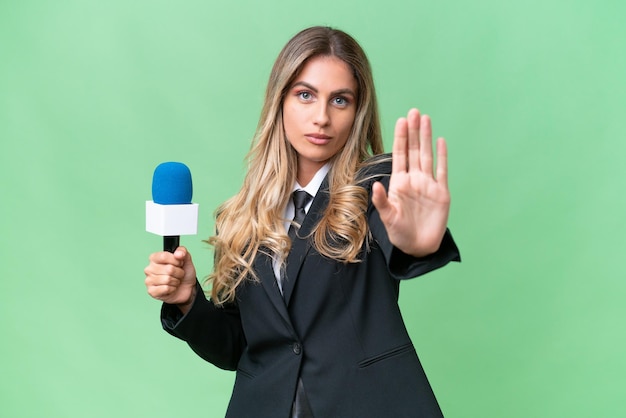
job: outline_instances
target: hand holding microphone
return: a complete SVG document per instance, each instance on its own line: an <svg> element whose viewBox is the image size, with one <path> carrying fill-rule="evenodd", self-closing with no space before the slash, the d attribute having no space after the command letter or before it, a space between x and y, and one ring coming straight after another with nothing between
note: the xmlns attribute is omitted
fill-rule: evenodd
<svg viewBox="0 0 626 418"><path fill-rule="evenodd" d="M145 282L148 293L151 297L166 303L178 305L182 312L186 313L195 297L196 279L196 271L191 258L190 254L185 247L178 247L174 253L164 251L151 254L149 264L144 270L146 277Z"/></svg>
<svg viewBox="0 0 626 418"><path fill-rule="evenodd" d="M180 235L193 235L197 233L198 204L191 203L192 193L191 175L187 166L181 163L169 162L158 165L154 172L152 188L153 201L146 201L146 230L163 237L163 245L164 251L155 253L150 256L150 264L143 270L146 276L145 283L149 294L154 298L170 304L176 304L185 314L195 297L196 273L190 254L185 247L179 247Z"/></svg>

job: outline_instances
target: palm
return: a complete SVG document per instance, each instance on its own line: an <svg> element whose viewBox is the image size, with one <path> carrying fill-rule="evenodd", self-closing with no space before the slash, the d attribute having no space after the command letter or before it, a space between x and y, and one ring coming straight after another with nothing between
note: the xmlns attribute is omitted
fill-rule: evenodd
<svg viewBox="0 0 626 418"><path fill-rule="evenodd" d="M396 125L393 152L392 174L387 194L381 184L374 185L373 201L386 228L390 241L403 252L417 256L424 256L437 250L440 244L446 229L450 203L450 196L447 183L447 154L445 141L441 137L437 142L437 168L435 177L433 170L432 135L429 116L420 116L418 111L414 109L409 112L407 119L400 118Z"/></svg>

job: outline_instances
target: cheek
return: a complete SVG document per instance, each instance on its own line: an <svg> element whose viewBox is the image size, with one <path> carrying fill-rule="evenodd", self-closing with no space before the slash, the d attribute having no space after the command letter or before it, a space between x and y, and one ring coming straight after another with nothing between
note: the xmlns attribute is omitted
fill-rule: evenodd
<svg viewBox="0 0 626 418"><path fill-rule="evenodd" d="M301 112L292 105L286 104L283 108L283 123L286 132L288 131L292 131L299 128L300 123L300 118L298 117Z"/></svg>
<svg viewBox="0 0 626 418"><path fill-rule="evenodd" d="M353 114L352 116L346 117L342 122L341 126L341 130L342 134L345 138L347 141L347 137L350 135L355 118Z"/></svg>
<svg viewBox="0 0 626 418"><path fill-rule="evenodd" d="M292 130L293 121L292 120L293 116L293 112L286 104L283 108L282 122L283 128L283 129L288 138L289 138L289 134Z"/></svg>

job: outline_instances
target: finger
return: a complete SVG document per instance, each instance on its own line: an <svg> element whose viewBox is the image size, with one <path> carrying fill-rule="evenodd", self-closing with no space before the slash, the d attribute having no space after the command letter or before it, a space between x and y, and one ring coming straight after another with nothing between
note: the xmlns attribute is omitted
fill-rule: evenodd
<svg viewBox="0 0 626 418"><path fill-rule="evenodd" d="M408 171L420 170L420 112L416 109L411 109L408 114L407 118L408 122Z"/></svg>
<svg viewBox="0 0 626 418"><path fill-rule="evenodd" d="M384 213L389 210L390 205L387 194L383 185L379 182L374 182L372 189L372 202L380 214Z"/></svg>
<svg viewBox="0 0 626 418"><path fill-rule="evenodd" d="M169 276L174 277L179 279L184 277L184 268L177 265L171 264L162 264L151 262L144 270L145 275L148 276L154 275L155 276Z"/></svg>
<svg viewBox="0 0 626 418"><path fill-rule="evenodd" d="M434 177L433 166L432 134L431 120L429 116L425 115L421 117L420 130L420 158L421 168L424 173L431 177Z"/></svg>
<svg viewBox="0 0 626 418"><path fill-rule="evenodd" d="M176 259L184 262L184 261L188 254L186 247L180 246L174 251L174 253L173 254Z"/></svg>
<svg viewBox="0 0 626 418"><path fill-rule="evenodd" d="M146 276L145 283L146 287L151 288L149 287L156 286L170 286L176 288L181 284L181 280L177 278L172 276L162 275L153 275L155 274Z"/></svg>
<svg viewBox="0 0 626 418"><path fill-rule="evenodd" d="M149 259L151 263L156 264L170 264L178 266L182 266L182 261L178 260L173 254L166 251L157 252L150 255Z"/></svg>
<svg viewBox="0 0 626 418"><path fill-rule="evenodd" d="M180 246L175 252L175 256L178 258L180 254L181 258L180 259L183 263L183 264L192 262L192 258L190 252L184 247Z"/></svg>
<svg viewBox="0 0 626 418"><path fill-rule="evenodd" d="M446 142L444 138L440 137L437 141L437 182L443 184L447 189L448 185L448 176L447 153L447 146Z"/></svg>
<svg viewBox="0 0 626 418"><path fill-rule="evenodd" d="M182 263L182 274L184 274L180 277L190 281L193 280L195 281L196 275L195 267L193 263L191 253L187 251L186 247L178 247L174 254L178 257L180 252L182 253L183 257L181 261Z"/></svg>
<svg viewBox="0 0 626 418"><path fill-rule="evenodd" d="M147 291L150 296L156 299L162 299L167 297L176 292L177 288L172 286L164 285L158 286L152 286L148 287Z"/></svg>
<svg viewBox="0 0 626 418"><path fill-rule="evenodd" d="M404 118L399 118L396 123L394 134L394 140L392 152L392 173L406 172L407 168L407 139L408 141L407 120Z"/></svg>

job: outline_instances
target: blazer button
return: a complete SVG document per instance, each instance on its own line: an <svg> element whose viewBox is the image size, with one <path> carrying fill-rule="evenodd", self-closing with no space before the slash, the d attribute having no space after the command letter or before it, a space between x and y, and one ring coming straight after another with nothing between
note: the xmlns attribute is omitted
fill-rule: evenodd
<svg viewBox="0 0 626 418"><path fill-rule="evenodd" d="M302 350L302 348L300 344L296 342L296 343L293 344L292 349L293 351L296 355L300 355Z"/></svg>

